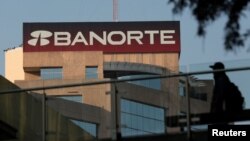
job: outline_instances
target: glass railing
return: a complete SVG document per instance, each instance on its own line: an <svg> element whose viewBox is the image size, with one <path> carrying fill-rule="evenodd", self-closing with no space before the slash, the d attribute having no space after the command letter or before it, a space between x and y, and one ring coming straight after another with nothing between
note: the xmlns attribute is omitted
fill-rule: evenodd
<svg viewBox="0 0 250 141"><path fill-rule="evenodd" d="M146 75L142 77L119 77L122 79L107 78L103 78L104 73L98 73L98 79L86 80L75 74L72 79L50 80L46 80L16 81L16 85L12 84L1 76L0 95L0 121L17 130L16 137L21 141L27 140L32 141L56 141L67 140L74 141L97 140L102 139L113 140L119 137L123 138L148 137L175 135L177 140L179 137L206 132L208 125L226 122L232 124L249 124L250 114L249 110L250 106L249 86L250 76L250 60L241 60L237 61L223 61L226 68L226 73L231 81L237 85L243 96L245 101L245 106L243 111L239 113L240 117L234 117L230 118L230 113L221 113L229 116L227 119L217 118L215 114L210 112L213 99L213 89L215 84L212 70L208 67L214 63L194 64L188 66L170 67L175 69L169 70L159 75ZM191 136L194 138L198 136Z"/></svg>

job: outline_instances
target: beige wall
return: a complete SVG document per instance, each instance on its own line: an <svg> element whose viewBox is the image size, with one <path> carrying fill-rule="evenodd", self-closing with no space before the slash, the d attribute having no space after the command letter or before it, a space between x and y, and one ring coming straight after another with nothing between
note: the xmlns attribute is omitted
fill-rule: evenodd
<svg viewBox="0 0 250 141"><path fill-rule="evenodd" d="M84 52L69 51L65 52L66 51L62 52L58 51L60 52L25 52L24 55L24 65L23 65L25 72L25 80L39 80L40 76L35 74L40 74L35 72L40 72L40 68L49 67L62 67L63 69L63 79L84 79L85 77L85 67L88 66L98 66L99 79L103 79L103 56L102 52L98 51Z"/></svg>
<svg viewBox="0 0 250 141"><path fill-rule="evenodd" d="M23 66L25 70L25 80L40 80L39 73L40 68L45 67L63 67L63 79L74 79L85 78L85 70L86 66L98 66L99 79L103 79L103 62L125 62L138 63L154 65L162 67L175 72L178 72L179 64L179 53L145 53L113 54L104 54L100 51L88 51L90 52L82 51L77 52L75 51L66 51L62 52L24 52L24 62Z"/></svg>
<svg viewBox="0 0 250 141"><path fill-rule="evenodd" d="M86 66L98 66L98 79L103 79L103 66L104 62L122 62L137 63L153 65L162 67L173 72L178 72L179 66L179 53L144 53L108 54L104 54L100 51L88 51L90 52L82 51L59 51L57 52L24 52L23 61L23 66L25 73L25 81L16 81L17 85L23 88L34 87L38 87L56 85L63 85L68 84L85 82L90 80L85 80L85 70ZM46 90L46 95L83 95L84 103L99 107L108 112L109 113L112 111L111 96L113 92L111 90L111 85L94 85L96 86L78 87L66 88L62 89ZM169 79L162 84L163 91L151 92L148 96L134 97L135 93L139 92L137 88L129 87L129 94L121 95L122 97L130 99L136 99L143 102L164 107L167 109L172 104L179 105L171 102L175 101L178 97L178 79ZM63 80L49 80L41 81L40 74L40 68L45 68L48 67L63 67ZM103 138L110 137L111 130L114 128L111 121L111 117L104 114L102 115L103 119L99 127L100 131L99 137ZM168 115L173 115L177 114L179 110L178 105L174 109L168 110ZM126 86L128 86L123 84L121 88ZM146 93L147 89L143 91ZM158 93L156 95L152 93Z"/></svg>
<svg viewBox="0 0 250 141"><path fill-rule="evenodd" d="M137 63L153 65L162 67L175 73L178 73L179 69L179 53L132 53L120 54L122 53L114 54L110 53L108 54L104 54L100 51L90 51L88 52L84 51L75 52L77 51L51 52L27 52L23 53L21 49L17 48L6 52L6 77L12 81L13 81L17 78L21 80L26 79L23 81L15 81L17 85L23 88L42 87L44 86L61 85L86 82L96 80L85 80L85 70L86 66L98 66L98 75L99 79L103 79L103 66L104 62L122 62ZM163 107L166 109L166 116L173 116L179 114L180 111L185 111L186 106L184 98L179 96L178 89L179 78L167 78L162 84L162 91L153 90L125 83L117 83L118 93L118 97L121 98L131 99L152 105ZM83 95L84 103L95 106L100 107L104 112L99 115L101 119L99 127L99 137L102 138L110 137L112 132L115 128L113 118L110 114L114 108L111 101L112 95L113 97L115 93L110 84L102 84L104 85L86 86L47 90L45 91L47 95L53 96L58 95ZM49 80L41 81L40 74L40 69L46 67L63 67L63 80ZM209 103L196 100L197 99L191 99L191 104L192 110L199 106L198 111L191 111L195 113L209 109ZM166 72L166 76L171 72ZM42 91L38 92L42 94ZM179 131L178 127L176 131ZM172 129L173 132L176 129Z"/></svg>
<svg viewBox="0 0 250 141"><path fill-rule="evenodd" d="M9 81L14 82L16 80L24 80L24 76L23 63L23 48L21 47L17 47L19 48L12 49L5 52L5 76Z"/></svg>
<svg viewBox="0 0 250 141"><path fill-rule="evenodd" d="M104 62L125 62L146 64L158 66L165 68L174 72L178 72L179 58L179 53L127 53L123 54L119 53L114 54L104 54L100 51L88 51L90 52L82 51L61 51L56 52L24 52L24 60L25 80L28 81L37 80L41 80L40 75L40 68L47 67L63 67L63 80L75 80L80 83L85 81L85 70L86 66L98 66L98 73L99 79L103 79L103 66ZM95 88L84 90L85 96L84 102L91 105L103 107L108 111L110 111L110 96L106 94L107 91L98 84ZM174 79L168 79L162 87L164 92L171 94L171 97L166 96L164 97L170 101L177 101L178 93L178 88L176 87L178 84L178 80ZM45 85L58 85L59 83L47 80L43 82L43 84L48 83ZM55 93L67 95L69 93L65 93L59 92L62 90L55 90L54 94ZM70 83L70 81L60 81L64 84ZM77 88L72 88L71 87L72 91ZM174 110L173 113L177 113ZM29 83L34 84L35 82Z"/></svg>
<svg viewBox="0 0 250 141"><path fill-rule="evenodd" d="M103 79L103 62L124 62L139 63L159 66L167 69L173 71L178 71L179 63L179 53L129 53L121 54L123 53L104 54L100 51L67 51L59 52L61 51L53 52L22 52L22 47L16 48L12 50L8 50L5 54L5 63L6 65L5 70L5 74L7 78L13 82L16 80L23 80L25 77L25 80L40 80L40 68L47 67L63 67L63 75L64 79L74 79L85 78L84 74L86 66L98 66L99 79ZM26 72L24 74L23 68Z"/></svg>

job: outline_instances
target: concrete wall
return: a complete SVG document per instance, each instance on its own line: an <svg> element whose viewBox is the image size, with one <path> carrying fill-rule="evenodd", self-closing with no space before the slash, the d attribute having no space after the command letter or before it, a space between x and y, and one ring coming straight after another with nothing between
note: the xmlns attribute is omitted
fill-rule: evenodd
<svg viewBox="0 0 250 141"><path fill-rule="evenodd" d="M93 123L97 125L97 137L100 138L109 138L111 135L111 128L110 122L111 114L112 113L107 111L102 108L96 106L92 106L87 104L79 103L66 100L60 99L53 97L48 97L47 104L48 102L48 105L57 111L61 114L67 117L72 119L86 122Z"/></svg>
<svg viewBox="0 0 250 141"><path fill-rule="evenodd" d="M88 66L98 66L98 80L103 79L104 74L103 66L104 62L121 62L136 63L147 64L160 67L171 71L167 71L162 75L166 75L172 73L178 73L179 69L179 53L117 53L104 54L100 51L59 51L57 52L24 52L23 57L24 81L14 81L18 86L24 88L40 87L58 85L62 85L92 81L96 80L85 80L85 68ZM133 99L158 106L168 109L168 115L175 115L179 113L180 109L179 104L175 102L179 100L178 91L178 78L173 78L169 79L165 79L162 83L162 91L157 91L149 90L143 87L131 86L124 85L118 89L124 90L125 87L130 94L122 95L129 99ZM62 88L62 89L45 90L45 92L48 96L63 95L83 95L84 103L90 105L100 107L109 114L112 110L111 98L112 92L110 83L109 85L101 85L81 87ZM40 75L40 69L49 67L63 67L63 80L41 80ZM114 129L111 117L111 115L104 115L99 128L102 133L98 136L102 138L110 137L113 129ZM148 92L147 96L137 95L137 94L143 92ZM43 91L35 91L38 93L43 93Z"/></svg>
<svg viewBox="0 0 250 141"><path fill-rule="evenodd" d="M43 119L42 108L43 110L42 101L42 95L23 93L0 94L0 120L18 130L17 135L18 141L43 141L43 134L44 136L43 129ZM86 132L77 126L73 124L70 120L49 106L46 106L46 120L45 124L46 132L46 141L73 141L90 140L95 139ZM14 89L18 89L19 88L1 76L0 77L0 90L2 91Z"/></svg>
<svg viewBox="0 0 250 141"><path fill-rule="evenodd" d="M99 130L98 135L99 138L107 138L111 136L111 99L110 91L111 87L110 84L104 84L100 85L86 86L71 87L67 88L53 89L41 91L32 91L41 94L46 93L47 96L56 98L56 96L69 95L82 95L84 104L95 106L98 109L85 107L80 104L67 104L67 101L62 102L51 99L49 101L53 107L57 106L56 109L62 114L68 117L89 122L92 122L98 125ZM43 87L56 85L75 84L86 82L95 81L93 80L88 81L81 79L69 79L64 80L46 80L44 81L40 80L18 81L14 82L21 88L26 88Z"/></svg>
<svg viewBox="0 0 250 141"><path fill-rule="evenodd" d="M189 90L190 96L190 109L192 114L207 113L211 112L210 111L210 108L212 99L213 89L213 80L193 80L197 83L202 83L203 85L204 86L199 86L191 85ZM186 98L185 96L181 96L179 100L180 100L180 107L181 107L180 111L186 113L187 109L186 110L187 105ZM206 94L207 98L206 100L202 100L197 97L196 98L192 97L192 94L190 93L201 94Z"/></svg>

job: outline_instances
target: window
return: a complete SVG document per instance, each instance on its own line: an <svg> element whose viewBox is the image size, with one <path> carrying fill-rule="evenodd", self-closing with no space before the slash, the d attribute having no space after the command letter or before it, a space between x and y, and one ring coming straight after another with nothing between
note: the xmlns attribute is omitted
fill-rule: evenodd
<svg viewBox="0 0 250 141"><path fill-rule="evenodd" d="M200 100L207 101L207 93L205 92L200 92L198 88L197 90L195 87L190 87L190 94L189 92L190 97L196 99ZM185 82L180 81L179 84L179 95L182 96L186 96L186 86Z"/></svg>
<svg viewBox="0 0 250 141"><path fill-rule="evenodd" d="M85 75L86 79L97 79L98 77L98 67L97 66L93 66L91 67L87 66L85 71Z"/></svg>
<svg viewBox="0 0 250 141"><path fill-rule="evenodd" d="M121 99L121 129L122 135L123 137L128 136L148 135L151 134L160 134L165 132L164 117L164 109L153 106L132 101L124 99Z"/></svg>
<svg viewBox="0 0 250 141"><path fill-rule="evenodd" d="M181 96L185 96L186 94L186 87L184 82L179 82L179 95Z"/></svg>
<svg viewBox="0 0 250 141"><path fill-rule="evenodd" d="M67 100L76 102L83 103L83 99L81 95L73 96L68 95L66 96L58 96L56 97L61 98Z"/></svg>
<svg viewBox="0 0 250 141"><path fill-rule="evenodd" d="M128 82L136 85L143 86L149 88L155 89L157 90L161 90L161 80L159 79L148 79L150 80L146 80L132 81ZM149 77L158 76L156 75L152 75L146 74L148 75L138 75L124 76L117 78L120 79L125 79L136 78L140 78Z"/></svg>
<svg viewBox="0 0 250 141"><path fill-rule="evenodd" d="M41 67L40 72L41 79L45 80L52 79L62 79L62 68L42 68Z"/></svg>
<svg viewBox="0 0 250 141"><path fill-rule="evenodd" d="M193 90L192 92L191 90L190 97L192 98L200 100L207 101L207 93L203 92L200 92L200 93Z"/></svg>
<svg viewBox="0 0 250 141"><path fill-rule="evenodd" d="M81 121L75 120L71 120L72 122L87 132L91 135L95 137L97 137L97 125L93 123Z"/></svg>

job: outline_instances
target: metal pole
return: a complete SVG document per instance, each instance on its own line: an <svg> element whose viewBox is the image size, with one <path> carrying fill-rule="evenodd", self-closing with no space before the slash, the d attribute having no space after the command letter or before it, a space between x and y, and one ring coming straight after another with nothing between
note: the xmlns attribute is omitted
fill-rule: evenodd
<svg viewBox="0 0 250 141"><path fill-rule="evenodd" d="M113 21L116 22L118 21L118 0L113 0Z"/></svg>
<svg viewBox="0 0 250 141"><path fill-rule="evenodd" d="M118 126L118 120L117 105L117 95L118 91L117 90L116 83L113 83L112 88L111 98L112 100L111 99L112 103L111 111L112 119L112 123L111 121L112 125L112 130L113 128L112 136L112 140L117 140Z"/></svg>
<svg viewBox="0 0 250 141"><path fill-rule="evenodd" d="M190 125L191 121L190 116L191 115L190 106L190 97L189 93L190 89L189 77L187 74L186 79L186 100L187 106L185 107L187 107L186 111L187 125L187 140L190 141L191 141L191 123Z"/></svg>
<svg viewBox="0 0 250 141"><path fill-rule="evenodd" d="M116 83L114 83L115 91L115 120L116 126L115 124L116 132L116 140L119 141L121 140L121 134L119 130L119 118L118 113L119 115L118 110L119 112L118 106L119 108L118 103L119 98L118 95L118 91L116 85Z"/></svg>
<svg viewBox="0 0 250 141"><path fill-rule="evenodd" d="M42 105L42 141L46 141L46 95L45 90L43 90Z"/></svg>

